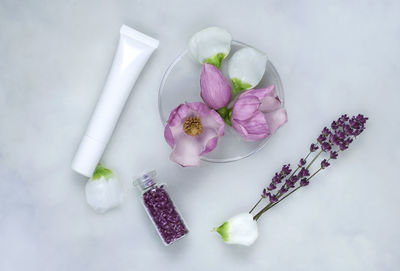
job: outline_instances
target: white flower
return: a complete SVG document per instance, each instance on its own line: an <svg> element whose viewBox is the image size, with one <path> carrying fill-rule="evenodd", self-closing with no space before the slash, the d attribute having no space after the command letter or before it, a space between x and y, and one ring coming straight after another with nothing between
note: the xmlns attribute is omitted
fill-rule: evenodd
<svg viewBox="0 0 400 271"><path fill-rule="evenodd" d="M96 169L92 177L87 181L85 189L86 199L87 203L98 213L103 213L110 209L120 205L123 200L123 191L122 186L118 179L111 170L103 167L99 164Z"/></svg>
<svg viewBox="0 0 400 271"><path fill-rule="evenodd" d="M232 81L234 89L233 92L235 94L243 90L254 88L261 80L265 72L267 61L267 55L253 48L246 47L240 49L233 54L229 61L228 66L228 70L229 76Z"/></svg>
<svg viewBox="0 0 400 271"><path fill-rule="evenodd" d="M256 221L254 220L252 215L248 213L243 213L235 216L229 219L220 226L214 229L220 234L224 242L228 244L237 244L247 246L251 246L258 237L258 226Z"/></svg>
<svg viewBox="0 0 400 271"><path fill-rule="evenodd" d="M212 64L218 68L220 68L221 61L229 54L231 48L231 44L232 38L231 34L224 29L217 27L210 27L200 31L193 35L189 42L189 51L194 58L202 64L207 63Z"/></svg>

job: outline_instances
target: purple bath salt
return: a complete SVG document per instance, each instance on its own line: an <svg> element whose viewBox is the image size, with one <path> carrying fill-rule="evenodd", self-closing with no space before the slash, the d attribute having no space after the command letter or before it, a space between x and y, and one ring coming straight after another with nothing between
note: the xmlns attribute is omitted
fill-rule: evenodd
<svg viewBox="0 0 400 271"><path fill-rule="evenodd" d="M143 203L147 212L157 229L160 236L166 245L170 244L184 236L189 232L181 216L174 205L163 185L158 184L155 180L156 176L156 171L152 171L135 180L135 184L142 193Z"/></svg>

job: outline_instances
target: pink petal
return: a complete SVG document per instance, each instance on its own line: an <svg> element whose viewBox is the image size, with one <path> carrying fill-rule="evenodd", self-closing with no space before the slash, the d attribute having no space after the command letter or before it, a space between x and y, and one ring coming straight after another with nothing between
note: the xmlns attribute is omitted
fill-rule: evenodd
<svg viewBox="0 0 400 271"><path fill-rule="evenodd" d="M185 103L186 104L181 104L172 110L167 121L167 125L171 126L175 126L183 122L181 121L186 118L189 114L191 112L191 108Z"/></svg>
<svg viewBox="0 0 400 271"><path fill-rule="evenodd" d="M198 155L202 155L207 153L211 151L216 147L218 139L218 131L214 129L206 128L204 129L203 127L203 132L198 136L196 138L197 143L202 147L202 150L200 154Z"/></svg>
<svg viewBox="0 0 400 271"><path fill-rule="evenodd" d="M288 119L286 110L283 108L281 108L279 109L269 113L265 113L264 115L271 133L271 135L276 132L276 130L286 123Z"/></svg>
<svg viewBox="0 0 400 271"><path fill-rule="evenodd" d="M232 126L239 135L246 141L253 141L263 139L270 135L270 131L263 113L258 112L253 116L246 120L240 120L232 119Z"/></svg>
<svg viewBox="0 0 400 271"><path fill-rule="evenodd" d="M197 136L191 136L183 133L178 137L176 139L176 144L170 156L170 159L181 165L185 167L192 166L198 166L200 159L200 155L207 153L213 150L217 146L218 135L216 129L203 128L203 132Z"/></svg>
<svg viewBox="0 0 400 271"><path fill-rule="evenodd" d="M189 116L189 115L191 112L191 107L187 104L189 103L184 103L186 104L181 104L181 105L177 107L176 118L181 124L182 120ZM175 126L177 123L173 125Z"/></svg>
<svg viewBox="0 0 400 271"><path fill-rule="evenodd" d="M166 141L170 146L172 149L174 145L174 139L169 125L167 124L164 131L164 137Z"/></svg>
<svg viewBox="0 0 400 271"><path fill-rule="evenodd" d="M218 136L216 136L212 138L208 141L206 146L204 150L200 155L203 155L207 153L212 151L212 150L216 148L218 141Z"/></svg>
<svg viewBox="0 0 400 271"><path fill-rule="evenodd" d="M274 96L267 96L263 98L260 105L259 110L265 113L275 111L282 107L282 104L278 97L279 96L272 97Z"/></svg>
<svg viewBox="0 0 400 271"><path fill-rule="evenodd" d="M204 114L200 116L203 129L206 128L214 129L219 137L224 135L224 131L225 125L224 121L221 117L216 111L212 110L211 109L207 115L204 115Z"/></svg>
<svg viewBox="0 0 400 271"><path fill-rule="evenodd" d="M205 104L201 102L193 102L192 103L188 103L184 104L186 105L193 111L191 112L196 112L196 115L199 117L205 116L209 114L211 111L211 109Z"/></svg>
<svg viewBox="0 0 400 271"><path fill-rule="evenodd" d="M282 104L278 97L274 88L261 100L261 104L259 110L265 113L274 111L282 107Z"/></svg>
<svg viewBox="0 0 400 271"><path fill-rule="evenodd" d="M179 137L175 138L176 143L170 155L170 159L175 162L185 167L190 166L198 166L200 162L200 158L199 155L201 151L201 146L196 142L195 137L190 136L184 133L182 133Z"/></svg>
<svg viewBox="0 0 400 271"><path fill-rule="evenodd" d="M171 129L171 127L181 124L182 120L183 119L179 116L178 112L184 105L182 104L172 110L167 121L167 123L164 130L164 136L167 143L172 147L174 146L174 138Z"/></svg>
<svg viewBox="0 0 400 271"><path fill-rule="evenodd" d="M259 99L255 96L240 96L239 98L234 105L232 112L232 119L239 120L245 120L251 118L258 110L260 103Z"/></svg>
<svg viewBox="0 0 400 271"><path fill-rule="evenodd" d="M201 96L204 101L210 108L215 109L219 109L226 106L229 102L231 97L231 88L227 80L224 76L221 71L214 66L210 64L203 64L200 80L201 92Z"/></svg>
<svg viewBox="0 0 400 271"><path fill-rule="evenodd" d="M259 100L263 99L265 96L269 95L273 92L275 91L275 86L273 85L270 86L266 88L260 89L252 89L244 92L240 97L252 96L256 96Z"/></svg>

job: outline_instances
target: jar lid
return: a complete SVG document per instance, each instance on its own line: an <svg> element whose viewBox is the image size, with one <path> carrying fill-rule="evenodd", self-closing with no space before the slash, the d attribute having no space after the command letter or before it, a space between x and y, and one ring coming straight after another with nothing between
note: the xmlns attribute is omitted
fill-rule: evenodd
<svg viewBox="0 0 400 271"><path fill-rule="evenodd" d="M157 175L156 170L152 170L150 171L145 173L138 177L133 181L133 185L142 192L146 190L156 184L156 179Z"/></svg>

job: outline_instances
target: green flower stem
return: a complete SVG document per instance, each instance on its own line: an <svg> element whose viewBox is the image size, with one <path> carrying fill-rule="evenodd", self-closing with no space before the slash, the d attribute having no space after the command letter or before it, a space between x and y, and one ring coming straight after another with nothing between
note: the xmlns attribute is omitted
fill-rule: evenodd
<svg viewBox="0 0 400 271"><path fill-rule="evenodd" d="M323 151L322 148L320 151L314 158L306 168L307 169L311 168L310 167L319 156Z"/></svg>
<svg viewBox="0 0 400 271"><path fill-rule="evenodd" d="M263 197L261 197L258 201L249 212L250 213L256 208L261 201L262 201Z"/></svg>

